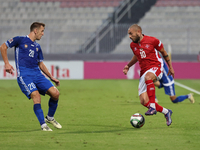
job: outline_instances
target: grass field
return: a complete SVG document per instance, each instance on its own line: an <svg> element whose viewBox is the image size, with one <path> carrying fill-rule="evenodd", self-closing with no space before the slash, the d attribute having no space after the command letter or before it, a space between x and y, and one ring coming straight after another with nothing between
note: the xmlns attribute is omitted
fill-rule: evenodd
<svg viewBox="0 0 200 150"><path fill-rule="evenodd" d="M16 80L0 80L0 150L47 150L51 149L58 150L80 150L84 149L91 150L127 150L131 149L150 150L200 150L200 123L199 119L200 109L200 95L194 94L196 102L193 104L186 100L178 104L173 104L165 93L163 89L156 89L156 94L160 105L172 109L173 113L172 118L173 122L171 126L166 126L166 121L163 114L158 113L153 116L145 116L145 124L142 128L138 129L132 127L129 121L132 114L138 112L144 115L147 109L140 104L138 96L138 80L61 80L61 86L57 88L61 92L58 109L55 115L56 120L64 127L61 129L56 129L49 125L53 130L53 132L42 132L37 119L33 111L33 104L32 100L28 100L22 93L19 88ZM175 80L194 89L200 92L200 80ZM48 110L48 96L42 97L42 106L45 116ZM183 95L191 92L180 87L176 86L176 95Z"/></svg>

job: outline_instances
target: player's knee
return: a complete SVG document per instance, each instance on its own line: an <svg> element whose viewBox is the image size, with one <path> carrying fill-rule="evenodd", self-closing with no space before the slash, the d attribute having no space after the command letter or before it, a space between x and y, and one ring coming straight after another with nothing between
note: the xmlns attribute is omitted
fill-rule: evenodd
<svg viewBox="0 0 200 150"><path fill-rule="evenodd" d="M150 80L151 80L151 77L147 75L145 77L145 81Z"/></svg>
<svg viewBox="0 0 200 150"><path fill-rule="evenodd" d="M52 99L54 100L58 100L59 99L59 95L60 95L59 91L56 89L51 96Z"/></svg>
<svg viewBox="0 0 200 150"><path fill-rule="evenodd" d="M41 97L38 91L33 91L35 92L32 92L30 96L34 103L35 104L41 103Z"/></svg>
<svg viewBox="0 0 200 150"><path fill-rule="evenodd" d="M153 73L149 72L145 75L145 81L150 80L151 80L155 81L156 79L156 77Z"/></svg>

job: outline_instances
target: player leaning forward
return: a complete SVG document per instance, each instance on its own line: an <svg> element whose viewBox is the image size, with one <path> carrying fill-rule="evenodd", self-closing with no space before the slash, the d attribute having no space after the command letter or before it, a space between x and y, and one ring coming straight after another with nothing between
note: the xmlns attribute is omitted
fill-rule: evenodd
<svg viewBox="0 0 200 150"><path fill-rule="evenodd" d="M15 46L15 60L17 72L17 79L19 86L24 94L30 99L32 99L34 104L33 109L40 123L42 131L53 131L46 125L45 121L49 123L53 124L54 127L59 128L63 128L54 118L55 110L56 112L59 96L59 92L55 86L50 82L53 81L58 87L60 84L60 82L52 76L43 62L43 56L41 48L39 44L34 41L39 40L44 34L45 24L37 22L34 22L30 27L30 31L29 35L25 36L17 36L9 40L2 44L0 48L3 60L4 60L6 72L13 74L14 69L9 63L7 55L7 49ZM49 108L47 116L44 118L43 110L41 108L41 98L40 94L44 95L46 94L50 96L49 103ZM51 81L49 81L42 73L42 72L49 77Z"/></svg>
<svg viewBox="0 0 200 150"><path fill-rule="evenodd" d="M139 90L139 95L141 104L148 108L148 111L144 114L147 115L152 115L157 113L157 111L161 112L164 114L167 121L167 126L171 125L172 121L171 119L172 111L163 107L159 105L155 102L155 87L153 82L160 79L162 77L163 71L163 62L158 52L159 51L163 56L169 67L169 72L174 78L174 71L167 53L164 48L162 42L157 39L154 37L147 36L142 34L142 30L141 27L136 24L134 24L128 29L128 33L130 38L132 41L130 45L131 48L134 54L134 55L129 63L125 66L123 70L124 74L127 74L129 68L133 65L138 61L141 69L140 73Z"/></svg>

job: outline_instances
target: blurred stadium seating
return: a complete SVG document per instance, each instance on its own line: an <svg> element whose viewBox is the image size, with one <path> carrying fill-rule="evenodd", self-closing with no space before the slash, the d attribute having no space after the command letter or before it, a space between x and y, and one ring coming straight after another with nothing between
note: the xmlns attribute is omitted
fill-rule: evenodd
<svg viewBox="0 0 200 150"><path fill-rule="evenodd" d="M115 7L119 5L121 0L115 0L111 1L103 0L20 0L0 0L0 29L1 33L0 42L3 43L4 41L17 35L24 35L29 33L29 27L32 22L37 21L44 22L46 25L45 34L41 41L39 41L43 48L44 53L76 53L80 49L80 45L84 43L89 36L101 25L104 20L108 18L109 14L114 11Z"/></svg>
<svg viewBox="0 0 200 150"><path fill-rule="evenodd" d="M116 9L126 1L120 0L114 0L110 1L106 0L0 0L0 42L3 43L4 41L17 35L25 35L29 33L29 27L32 22L37 21L43 22L46 24L45 35L39 43L41 44L44 53L68 53L73 54L78 52L83 44L86 43L87 39L96 33L96 32L107 20L111 20ZM173 54L196 54L200 51L199 46L200 48L200 29L199 25L200 21L200 0L157 0L156 4L137 22L143 29L143 33L149 35L159 38L164 43L166 51L171 46ZM120 41L116 41L117 47L107 52L114 54L133 54L129 48L130 40L127 36ZM121 23L115 24L120 32L126 32L131 23L131 20L129 24ZM119 33L117 36L125 36ZM131 15L138 15L136 13ZM141 10L141 7L137 8ZM11 50L9 53L13 53ZM144 1L146 0L139 0Z"/></svg>
<svg viewBox="0 0 200 150"><path fill-rule="evenodd" d="M138 23L143 29L144 34L156 37L161 40L164 44L167 51L170 46L172 50L172 54L197 54L200 50L200 41L199 43L200 35L200 29L199 25L200 21L200 0L157 0L157 2L145 15ZM123 53L131 54L132 53L129 46L131 42L127 35L118 45L112 53L118 54Z"/></svg>

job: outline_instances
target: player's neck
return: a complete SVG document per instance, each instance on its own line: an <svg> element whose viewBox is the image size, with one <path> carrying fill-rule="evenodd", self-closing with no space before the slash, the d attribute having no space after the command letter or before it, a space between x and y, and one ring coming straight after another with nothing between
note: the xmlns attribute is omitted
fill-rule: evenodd
<svg viewBox="0 0 200 150"><path fill-rule="evenodd" d="M36 40L34 35L31 33L27 36L34 42Z"/></svg>
<svg viewBox="0 0 200 150"><path fill-rule="evenodd" d="M141 42L144 36L143 35L142 33L140 37L139 44Z"/></svg>

